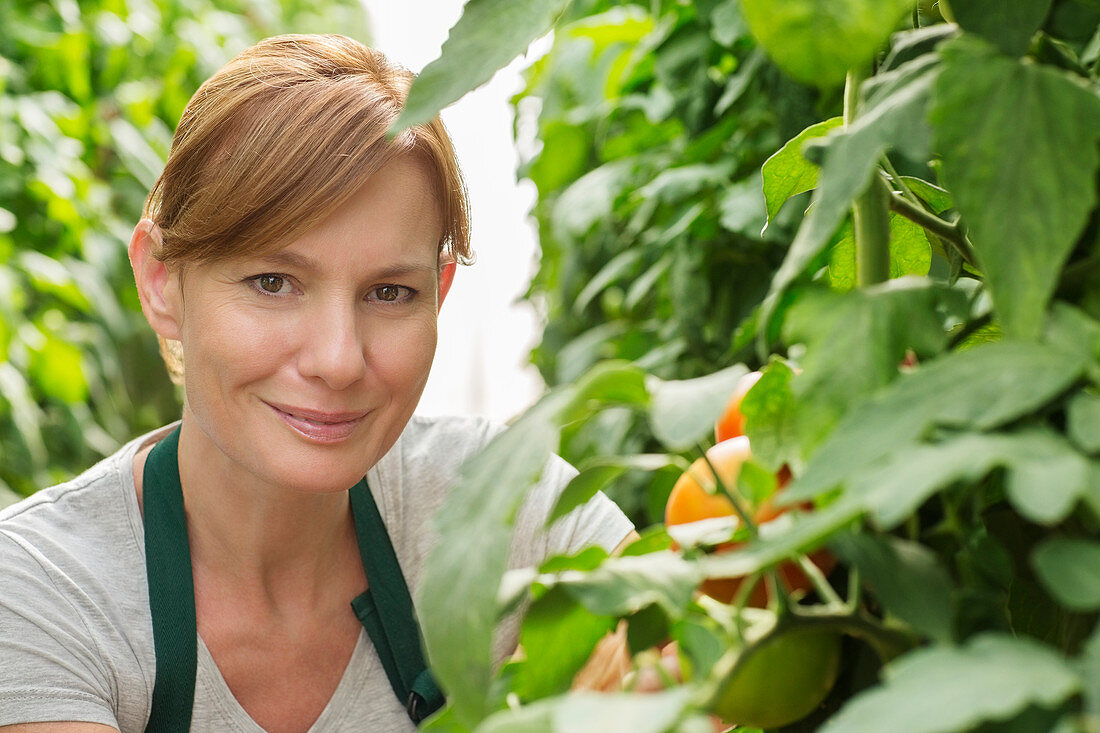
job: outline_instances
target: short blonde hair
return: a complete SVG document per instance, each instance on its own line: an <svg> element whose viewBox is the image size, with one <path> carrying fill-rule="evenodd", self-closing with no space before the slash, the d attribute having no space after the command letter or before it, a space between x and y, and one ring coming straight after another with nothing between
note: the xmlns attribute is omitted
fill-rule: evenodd
<svg viewBox="0 0 1100 733"><path fill-rule="evenodd" d="M265 39L236 56L198 89L183 112L165 168L149 193L143 213L158 226L163 244L155 256L172 267L279 250L321 222L349 198L377 171L399 155L415 154L428 164L442 215L443 226L439 254L463 263L471 260L467 193L450 138L439 117L387 139L386 132L402 109L415 74L388 61L383 54L341 35L284 35ZM161 342L161 349L174 381L182 382L182 366L178 346Z"/></svg>

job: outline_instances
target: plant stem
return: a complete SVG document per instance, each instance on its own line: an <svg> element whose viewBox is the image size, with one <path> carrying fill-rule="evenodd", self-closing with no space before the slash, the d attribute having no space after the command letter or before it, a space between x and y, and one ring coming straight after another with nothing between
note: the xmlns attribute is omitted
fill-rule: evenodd
<svg viewBox="0 0 1100 733"><path fill-rule="evenodd" d="M861 288L889 280L889 243L890 237L888 204L891 193L876 173L865 192L856 198L852 206L855 238L857 283ZM854 123L857 115L859 87L864 77L863 71L849 70L844 95L844 123L847 128Z"/></svg>
<svg viewBox="0 0 1100 733"><path fill-rule="evenodd" d="M844 602L840 597L819 568L805 555L800 553L797 557L798 564L802 570L810 580L817 592L827 604L838 606L845 606Z"/></svg>
<svg viewBox="0 0 1100 733"><path fill-rule="evenodd" d="M890 240L889 211L889 203L892 195L881 178L875 175L867 190L856 199L853 205L853 215L856 255L856 273L858 287L866 287L887 281L890 276L889 244Z"/></svg>
<svg viewBox="0 0 1100 733"><path fill-rule="evenodd" d="M848 579L847 607L854 613L858 609L862 599L862 584L859 569L851 566Z"/></svg>
<svg viewBox="0 0 1100 733"><path fill-rule="evenodd" d="M965 262L973 268L978 269L972 244L956 225L948 222L922 208L914 205L900 195L891 194L889 200L889 206L891 210L921 226L942 240L952 245L958 252Z"/></svg>
<svg viewBox="0 0 1100 733"><path fill-rule="evenodd" d="M891 180L899 186L901 195L919 207L924 208L924 204L912 191L906 184L885 153L882 157L882 164L884 169Z"/></svg>
<svg viewBox="0 0 1100 733"><path fill-rule="evenodd" d="M708 457L705 449L700 446L703 458L711 472L719 489L724 492L729 499L740 519L748 530L751 537L755 538L758 534L758 527L742 504L741 497L734 491L734 487L728 487L722 480L717 469ZM699 482L701 486L703 482Z"/></svg>

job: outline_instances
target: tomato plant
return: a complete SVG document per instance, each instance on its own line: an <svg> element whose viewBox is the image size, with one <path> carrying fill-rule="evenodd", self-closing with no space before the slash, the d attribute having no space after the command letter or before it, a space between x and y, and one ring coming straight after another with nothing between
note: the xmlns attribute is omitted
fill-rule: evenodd
<svg viewBox="0 0 1100 733"><path fill-rule="evenodd" d="M845 731L1095 731L1100 720L1100 483L1100 7L1092 0L951 0L707 0L694 3L531 0L523 28L494 27L490 10L505 0L471 0L437 63L418 82L428 110L476 84L495 67L477 62L478 47L510 59L553 24L553 49L533 66L517 103L517 131L541 143L527 146L520 173L535 182L542 260L531 291L550 319L533 359L554 388L471 465L441 516L442 547L428 561L429 590L419 597L429 654L450 696L450 710L431 724L447 730L696 730L737 661L775 664L842 642L833 689L800 720L756 719L767 728ZM753 452L731 488L754 494L786 465L792 480L773 498L777 508L795 507L725 552L674 551L660 515L682 465L698 460L740 379L753 370L761 375L738 405ZM645 531L622 558L564 558L540 571L505 573L509 520L531 479L555 450L582 469L555 509L557 515L604 488L622 503ZM658 694L569 694L567 682L590 639L621 619L638 658L671 636L690 673ZM702 580L757 576L774 588L775 629L815 627L833 636L796 635L774 648L748 633L755 610L744 597L724 603L694 594ZM520 679L540 679L537 695L493 670L490 641L500 611L526 599L532 603L522 633L548 651L572 641L571 654L545 652L524 661ZM792 561L808 572L813 594L785 593L778 569ZM750 689L729 698L745 711L796 691ZM824 545L838 560L829 578L803 560ZM729 510L708 493L684 504L717 513Z"/></svg>
<svg viewBox="0 0 1100 733"><path fill-rule="evenodd" d="M788 507L777 507L775 494L770 493L756 501L741 495L737 488L742 466L752 458L748 437L740 435L717 443L683 473L674 485L665 508L665 525L670 527L701 522L717 518L729 518L732 523L725 525L734 530L743 526L733 501L738 502L756 531L767 532L773 522L786 513ZM732 603L743 583L743 577L706 579L700 586L700 592L726 603ZM804 594L812 589L812 582L796 564L787 561L778 567L778 577L786 591ZM751 606L760 607L767 606L769 595L765 585L754 582L747 603ZM810 560L826 574L833 569L836 561L828 551L823 550L812 553ZM782 468L775 478L774 491L780 491L789 480L789 472ZM737 548L742 542L727 541L718 543L713 549L717 552L726 552ZM741 378L730 404L740 399L737 393L748 390L744 386L746 379Z"/></svg>

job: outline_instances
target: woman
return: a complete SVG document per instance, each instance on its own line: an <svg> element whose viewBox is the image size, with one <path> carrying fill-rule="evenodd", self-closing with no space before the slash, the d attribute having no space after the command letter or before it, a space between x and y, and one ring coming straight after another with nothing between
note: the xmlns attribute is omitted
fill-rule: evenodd
<svg viewBox="0 0 1100 733"><path fill-rule="evenodd" d="M411 730L413 720L375 638L362 624L389 613L386 606L351 609L381 583L371 542L393 546L397 576L413 589L434 539L429 521L456 480L459 465L488 441L495 430L482 421L412 417L434 356L437 315L460 263L470 258L465 193L450 141L438 119L387 140L385 132L402 107L412 76L351 39L338 36L282 36L262 42L238 56L199 89L182 116L165 169L152 191L128 248L143 309L186 393L181 422L136 439L86 473L8 508L0 520L0 730L137 731L186 720L192 730L290 731ZM545 533L540 527L572 469L555 458L519 514L511 562L518 567L595 543L613 549L631 533L630 523L601 495ZM377 509L383 524L365 530L365 507Z"/></svg>

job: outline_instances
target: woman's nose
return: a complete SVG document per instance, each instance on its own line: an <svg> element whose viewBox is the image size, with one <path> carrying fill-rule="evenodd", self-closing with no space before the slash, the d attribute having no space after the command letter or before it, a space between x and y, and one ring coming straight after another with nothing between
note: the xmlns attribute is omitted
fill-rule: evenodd
<svg viewBox="0 0 1100 733"><path fill-rule="evenodd" d="M322 379L332 390L341 390L349 387L364 376L367 364L366 344L361 331L362 327L354 307L347 304L330 303L320 308L310 309L299 326L303 331L298 359L300 373L309 378Z"/></svg>

